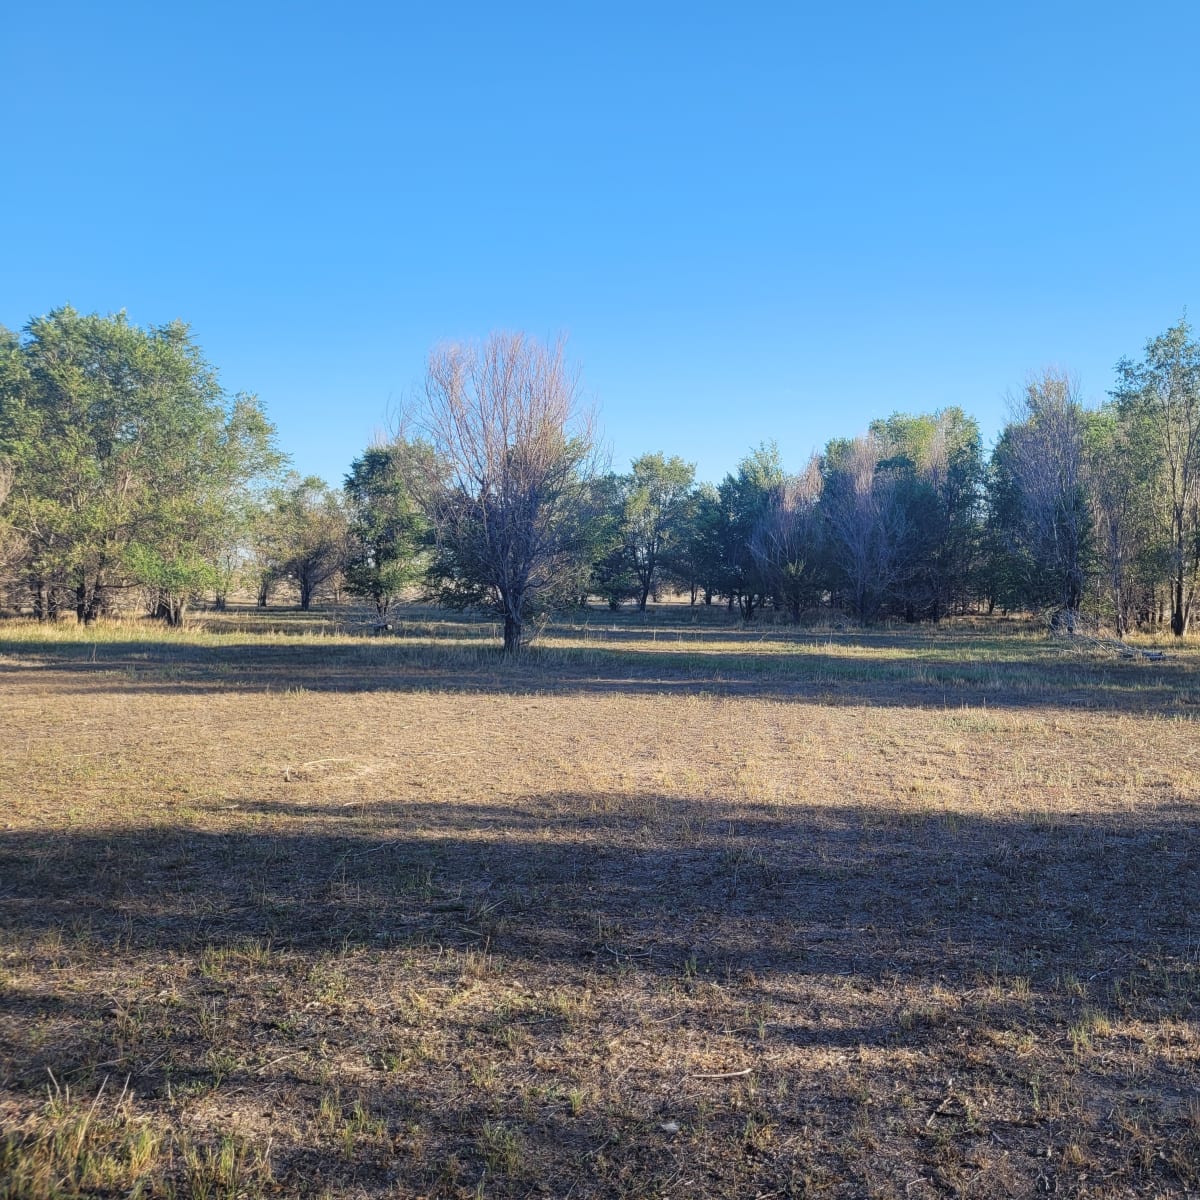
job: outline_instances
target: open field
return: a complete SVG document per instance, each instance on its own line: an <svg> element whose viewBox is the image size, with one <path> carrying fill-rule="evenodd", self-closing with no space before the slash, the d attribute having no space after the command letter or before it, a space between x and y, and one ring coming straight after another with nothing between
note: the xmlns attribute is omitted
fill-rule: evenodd
<svg viewBox="0 0 1200 1200"><path fill-rule="evenodd" d="M678 609L648 621L604 615L549 629L520 663L499 660L487 626L410 611L391 637L358 637L352 620L233 613L176 635L138 624L44 630L15 621L0 631L0 1198L66 1196L825 1197L1182 1196L1200 1194L1200 651L1187 646L1159 664L1075 655L1014 624L871 632L740 628Z"/></svg>

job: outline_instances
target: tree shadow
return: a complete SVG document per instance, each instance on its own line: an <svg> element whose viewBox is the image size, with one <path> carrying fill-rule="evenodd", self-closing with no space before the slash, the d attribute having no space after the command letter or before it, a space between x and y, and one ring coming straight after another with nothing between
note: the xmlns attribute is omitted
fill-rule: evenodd
<svg viewBox="0 0 1200 1200"><path fill-rule="evenodd" d="M743 638L739 649L712 648L690 636L641 638L630 649L628 632L620 628L609 645L602 634L576 646L533 648L517 661L506 661L497 647L453 641L417 644L396 639L366 639L352 643L240 641L212 645L136 638L118 642L92 642L83 638L36 644L0 637L0 679L43 686L48 677L63 692L168 695L298 690L333 693L451 691L512 693L669 694L697 691L859 705L916 707L1077 708L1127 712L1171 712L1190 716L1200 701L1196 669L1188 656L1175 655L1160 663L1072 653L1048 642L990 640L986 651L969 638L867 634L839 637L837 647L808 639Z"/></svg>
<svg viewBox="0 0 1200 1200"><path fill-rule="evenodd" d="M543 960L638 956L637 971L675 973L695 953L729 971L803 968L821 973L966 979L987 964L1044 974L1061 961L1092 966L1151 945L1194 944L1194 897L1200 878L1200 837L1190 805L1163 806L1136 818L1058 814L1023 820L944 813L913 815L873 806L787 806L697 804L664 795L563 793L519 803L443 804L406 801L362 806L242 802L235 818L271 817L270 832L256 822L220 833L170 825L118 831L0 831L0 928L19 939L56 931L125 949L184 951L260 938L296 948L429 942L471 945L486 937L492 953Z"/></svg>
<svg viewBox="0 0 1200 1200"><path fill-rule="evenodd" d="M286 1095L300 1124L276 1151L284 1187L302 1195L335 1181L371 1194L467 1195L486 1177L489 1195L526 1196L542 1181L552 1195L742 1194L820 1187L832 1195L863 1194L876 1170L863 1138L895 1155L896 1194L1029 1194L1037 1180L1071 1173L1043 1159L1047 1137L1095 1138L1095 1155L1131 1186L1178 1184L1163 1158L1136 1164L1108 1126L1089 1126L1088 1105L1119 1109L1131 1080L1091 1064L1078 1113L1037 1113L1016 1105L1030 1072L1072 1071L1066 1028L1088 1004L1139 1022L1193 1019L1200 999L1195 897L1200 886L1200 830L1186 801L1111 818L1071 812L1028 819L903 812L876 806L704 805L652 794L560 794L507 803L243 804L225 833L171 824L121 831L0 831L0 960L11 973L0 997L0 1089L31 1096L52 1072L71 1081L127 1073L139 1103L212 1087L271 1107ZM321 1130L342 1152L303 1132L331 1093L344 1113L356 1099L383 1122L379 1136ZM1140 1092L1183 1093L1187 1072L1165 1055L1142 1073ZM864 1103L863 1095L904 1096L911 1120ZM1159 1113L1156 1137L1179 1137L1185 1125ZM986 1121L973 1114L981 1094L997 1106Z"/></svg>

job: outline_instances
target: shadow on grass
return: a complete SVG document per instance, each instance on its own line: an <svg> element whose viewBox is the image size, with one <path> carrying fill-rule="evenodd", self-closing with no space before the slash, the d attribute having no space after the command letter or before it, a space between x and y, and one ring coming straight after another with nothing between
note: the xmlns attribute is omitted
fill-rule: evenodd
<svg viewBox="0 0 1200 1200"><path fill-rule="evenodd" d="M243 805L228 833L167 826L124 832L0 832L0 962L26 966L0 993L0 1094L31 1096L47 1075L97 1081L107 1069L130 1074L138 1101L153 1105L197 1087L277 1106L285 1095L298 1128L275 1151L285 1191L308 1195L335 1184L369 1194L473 1195L526 1196L541 1183L550 1194L625 1195L865 1194L886 1167L898 1195L1030 1195L1087 1174L1086 1167L1044 1157L1048 1139L1076 1139L1120 1189L1178 1185L1185 1177L1165 1152L1187 1131L1169 1109L1138 1108L1137 1143L1165 1149L1139 1158L1120 1138L1120 1120L1088 1124L1090 1106L1116 1111L1130 1083L1091 1066L1078 1110L1038 1108L1037 1092L1074 1075L1065 1030L1085 1001L1142 1022L1194 1019L1200 998L1195 898L1200 882L1200 829L1188 804L1108 820L1075 813L1024 821L853 807L721 808L650 795L541 796L516 804ZM1188 1068L1165 1057L1142 1070L1138 1094L1184 1092ZM710 1043L738 1075L708 1080L690 1058L662 1057L668 1043L693 1056ZM352 1100L380 1118L381 1134L354 1132ZM336 1048L357 1061L342 1092L330 1065ZM329 1096L320 1136L303 1130ZM65 986L93 971L90 990Z"/></svg>
<svg viewBox="0 0 1200 1200"><path fill-rule="evenodd" d="M53 931L96 947L186 952L268 938L277 947L480 945L513 960L584 962L673 976L692 959L721 974L752 971L856 975L880 981L908 975L962 981L987 970L1047 978L1069 969L1093 979L1156 946L1177 959L1200 960L1194 923L1200 884L1200 834L1191 805L1161 808L1141 818L1094 819L1071 814L1026 821L943 815L908 815L866 807L720 808L654 796L537 797L524 805L403 803L350 808L268 802L239 808L273 818L271 833L256 825L216 834L169 826L113 834L0 832L0 931L21 941Z"/></svg>
<svg viewBox="0 0 1200 1200"><path fill-rule="evenodd" d="M702 639L642 639L635 645L606 645L603 636L571 646L534 646L520 661L508 662L494 646L451 640L416 643L399 639L365 639L355 642L233 640L217 645L153 639L91 642L85 638L47 642L0 639L0 676L17 684L53 674L55 688L80 693L115 691L164 695L301 690L333 693L443 691L524 693L671 694L689 692L818 700L829 703L915 707L1078 707L1112 711L1169 712L1190 717L1200 709L1200 676L1190 656L1176 655L1161 663L1070 653L1050 643L1025 639L973 641L970 636L842 635L836 642L744 636L742 649L708 648ZM627 629L613 636L627 643Z"/></svg>

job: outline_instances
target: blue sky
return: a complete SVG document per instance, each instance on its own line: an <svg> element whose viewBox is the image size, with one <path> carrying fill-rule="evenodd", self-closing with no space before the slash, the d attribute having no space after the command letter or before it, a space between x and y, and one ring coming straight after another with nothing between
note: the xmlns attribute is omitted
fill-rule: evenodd
<svg viewBox="0 0 1200 1200"><path fill-rule="evenodd" d="M140 324L185 318L228 388L259 393L299 469L336 480L419 379L431 344L507 328L568 338L618 466L644 450L682 454L715 480L760 440L775 438L792 467L832 436L859 433L874 416L961 404L993 437L1026 373L1053 363L1076 371L1093 400L1111 387L1113 365L1200 301L1198 4L609 4L27 4L7 9L0 27L0 96L8 134L0 168L0 322L12 327L67 301L84 310L125 310Z"/></svg>

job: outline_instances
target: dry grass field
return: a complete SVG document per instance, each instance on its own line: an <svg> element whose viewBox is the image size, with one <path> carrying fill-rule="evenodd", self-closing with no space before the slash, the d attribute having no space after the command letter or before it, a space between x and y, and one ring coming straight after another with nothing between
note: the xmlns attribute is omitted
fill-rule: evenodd
<svg viewBox="0 0 1200 1200"><path fill-rule="evenodd" d="M1074 654L1014 625L864 633L690 623L690 613L551 627L521 663L501 662L482 624L430 621L415 610L386 638L284 613L229 615L174 635L136 624L44 630L17 621L0 625L0 1197L830 1197L1200 1196L1200 651L1184 647L1159 664Z"/></svg>

